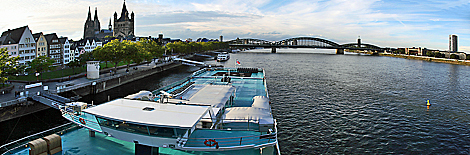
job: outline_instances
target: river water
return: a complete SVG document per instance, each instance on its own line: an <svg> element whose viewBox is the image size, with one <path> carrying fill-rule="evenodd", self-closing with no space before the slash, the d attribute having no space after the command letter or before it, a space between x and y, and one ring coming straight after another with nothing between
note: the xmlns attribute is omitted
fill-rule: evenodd
<svg viewBox="0 0 470 155"><path fill-rule="evenodd" d="M468 131L470 127L469 111L470 67L465 66L388 57L362 55L347 53L343 55L335 55L334 51L328 50L294 49L278 49L277 54L271 54L269 50L253 50L232 55L230 61L219 63L229 67L234 67L237 59L241 62L241 67L260 67L266 70L267 81L273 114L278 123L280 147L283 154L470 154L470 136ZM153 90L187 76L197 68L191 67L181 67L173 72L166 72L162 75L151 77L93 96L85 97L82 101L99 103L106 101L108 95L112 99L122 97L140 90ZM432 105L428 108L425 103L428 99ZM212 64L216 61L207 61ZM56 118L61 118L58 113Z"/></svg>
<svg viewBox="0 0 470 155"><path fill-rule="evenodd" d="M470 137L469 133L470 125L469 113L470 67L465 66L388 57L359 55L348 53L344 55L334 55L334 51L322 51L295 49L279 49L276 54L272 54L267 50L256 50L251 53L244 53L232 54L231 61L227 62L227 66L234 66L234 62L237 58L243 66L261 67L266 70L268 87L274 117L278 120L279 138L282 153L291 154L470 154ZM432 104L428 110L426 104L428 99Z"/></svg>

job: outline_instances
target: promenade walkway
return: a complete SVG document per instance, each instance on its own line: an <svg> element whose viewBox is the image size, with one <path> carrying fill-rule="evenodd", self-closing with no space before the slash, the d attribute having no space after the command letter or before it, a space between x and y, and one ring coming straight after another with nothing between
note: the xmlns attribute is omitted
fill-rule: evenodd
<svg viewBox="0 0 470 155"><path fill-rule="evenodd" d="M57 86L66 84L75 85L87 84L101 79L110 78L121 75L128 74L156 67L160 67L173 62L168 62L156 64L152 62L148 64L143 64L135 66L130 67L128 71L126 67L119 69L113 74L109 72L108 73L100 74L100 79L88 79L84 77L68 80L70 79L67 77L63 77L64 82L43 82L41 86L36 87L32 88L24 88L28 84L15 82L10 83L15 86L13 90L9 93L2 94L0 91L0 107L4 107L18 103L18 100L25 100L29 96L37 94L39 92L46 92L43 90L45 86L48 86L48 91L53 93L57 91ZM20 98L15 97L15 92L19 92L23 95L19 97ZM110 68L106 70L111 70Z"/></svg>

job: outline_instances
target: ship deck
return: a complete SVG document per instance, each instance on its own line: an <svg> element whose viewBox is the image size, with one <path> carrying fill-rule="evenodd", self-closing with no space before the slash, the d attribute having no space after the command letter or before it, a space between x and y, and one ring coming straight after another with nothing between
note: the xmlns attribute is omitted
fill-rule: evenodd
<svg viewBox="0 0 470 155"><path fill-rule="evenodd" d="M89 137L89 133L88 129L84 128L80 128L68 133L61 135L62 141L62 151L53 155L60 155L64 154L71 155L94 154L107 154L134 155L135 149L135 144L131 142L124 141L114 138L106 136L102 134L96 134L95 137ZM159 153L162 155L183 155L206 154L231 154L235 155L246 154L260 154L259 150L254 149L246 150L235 150L227 152L215 152L193 151L188 151L178 150L167 148L159 148ZM9 153L20 155L29 155L29 148L25 147Z"/></svg>
<svg viewBox="0 0 470 155"><path fill-rule="evenodd" d="M204 148L204 142L206 138L211 138L218 137L215 139L221 147L260 146L256 148L238 149L227 151L209 151L205 150L189 151L160 147L159 154L174 154L178 155L195 154L265 154L268 152L275 153L277 149L271 143L276 143L277 139L262 136L268 133L251 130L251 128L258 128L260 125L249 121L244 124L237 123L227 124L227 126L231 125L231 128L244 128L238 125L244 126L248 123L247 131L233 130L216 130L196 129L188 141L185 146L188 147ZM251 107L255 96L265 96L269 98L265 81L264 72L260 71L249 74L249 76L239 75L232 75L236 70L219 69L217 70L205 70L194 73L192 77L187 78L166 87L153 91L154 95L162 90L170 92L184 87L187 83L202 84L227 85L227 82L220 82L227 75L221 76L221 74L230 74L230 83L235 89L232 107ZM98 133L93 137L89 137L89 130L85 128L79 128L61 135L63 151L56 154L67 154L71 155L78 154L128 154L130 155L135 153L135 145L134 143L121 140ZM17 149L10 153L24 155L29 154L29 147L22 147L21 149ZM64 117L78 124L78 118L71 118L74 117L70 115ZM100 132L98 125L94 130Z"/></svg>

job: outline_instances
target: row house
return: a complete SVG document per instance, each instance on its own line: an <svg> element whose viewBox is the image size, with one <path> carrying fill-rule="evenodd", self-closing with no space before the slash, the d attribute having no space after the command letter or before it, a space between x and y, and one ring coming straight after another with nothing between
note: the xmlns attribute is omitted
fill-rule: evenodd
<svg viewBox="0 0 470 155"><path fill-rule="evenodd" d="M62 37L58 39L62 46L61 47L61 49L63 54L62 56L63 60L62 64L68 64L71 60L70 54L71 56L70 48L71 46L67 37Z"/></svg>
<svg viewBox="0 0 470 155"><path fill-rule="evenodd" d="M98 39L95 37L89 37L91 38L82 39L78 41L74 42L74 47L75 47L74 51L75 51L74 55L75 59L78 59L80 55L85 53L87 52L91 52L97 47L102 46L103 43Z"/></svg>
<svg viewBox="0 0 470 155"><path fill-rule="evenodd" d="M28 26L24 26L16 29L10 30L9 28L8 31L3 32L0 38L0 48L7 48L8 51L12 58L18 56L19 60L18 61L19 65L26 65L34 59L35 59L36 55L36 42L31 31Z"/></svg>
<svg viewBox="0 0 470 155"><path fill-rule="evenodd" d="M60 42L59 43L59 39L56 34L57 33L51 33L53 34L49 34L45 35L46 40L48 45L48 57L49 57L54 60L54 61L53 65L55 66L62 65L63 60L62 55L62 46Z"/></svg>
<svg viewBox="0 0 470 155"><path fill-rule="evenodd" d="M76 61L78 60L79 52L78 48L77 47L73 41L74 40L69 40L69 43L71 43L70 48L70 61L68 62L72 61Z"/></svg>
<svg viewBox="0 0 470 155"><path fill-rule="evenodd" d="M48 45L46 39L42 32L34 34L33 35L33 36L36 42L36 57L43 56L49 56L47 55Z"/></svg>

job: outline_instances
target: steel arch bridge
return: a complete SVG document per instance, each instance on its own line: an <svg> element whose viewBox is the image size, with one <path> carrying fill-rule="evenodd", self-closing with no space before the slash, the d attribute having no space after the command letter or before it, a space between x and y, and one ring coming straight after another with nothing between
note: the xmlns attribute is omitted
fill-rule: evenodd
<svg viewBox="0 0 470 155"><path fill-rule="evenodd" d="M227 41L229 44L229 46L236 47L254 47L273 48L273 53L275 53L275 48L318 48L333 49L342 50L346 49L355 50L362 50L383 51L387 48L382 48L378 46L371 44L360 43L360 40L356 43L352 43L340 44L336 43L336 42L321 38L313 37L293 37L295 38L290 38L278 41L270 41L259 39L248 38L244 39L238 39Z"/></svg>

